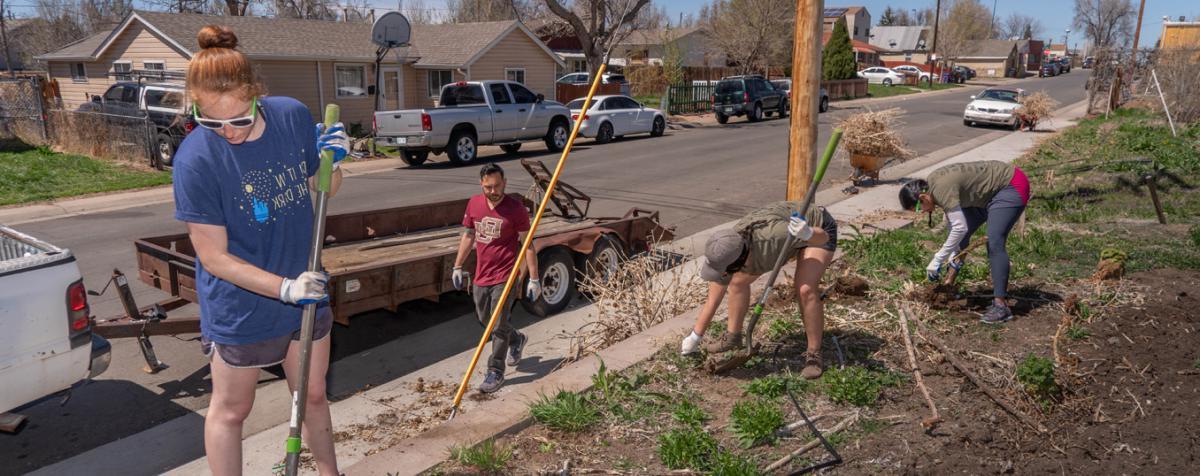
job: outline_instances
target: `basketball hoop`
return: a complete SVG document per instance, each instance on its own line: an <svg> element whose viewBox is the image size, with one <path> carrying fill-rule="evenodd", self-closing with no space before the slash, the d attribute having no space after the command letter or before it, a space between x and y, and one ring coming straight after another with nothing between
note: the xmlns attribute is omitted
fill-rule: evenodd
<svg viewBox="0 0 1200 476"><path fill-rule="evenodd" d="M382 82L382 70L380 66L390 50L397 49L397 62L402 65L404 59L407 55L407 48L410 44L411 32L411 26L409 20L401 13L393 11L382 15L374 22L372 30L372 42L378 46L375 63L375 111L379 111L383 95L380 86Z"/></svg>

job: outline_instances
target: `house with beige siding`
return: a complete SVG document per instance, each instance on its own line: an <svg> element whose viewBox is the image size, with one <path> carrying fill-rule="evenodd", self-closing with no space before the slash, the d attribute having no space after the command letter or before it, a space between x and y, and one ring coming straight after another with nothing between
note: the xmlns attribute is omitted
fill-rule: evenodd
<svg viewBox="0 0 1200 476"><path fill-rule="evenodd" d="M393 49L380 63L381 87L376 88L376 47L370 40L371 24L253 17L221 17L189 14L134 11L110 31L103 32L39 57L48 64L48 75L58 81L64 107L75 109L120 80L136 80L135 73L144 70L184 72L192 56L199 51L195 36L204 25L219 24L229 27L238 35L240 49L255 63L270 95L291 96L305 103L317 121L326 104L337 103L341 108L344 123L371 127L376 94L382 94L382 109L434 107L440 87L453 81L506 79L521 82L534 91L553 98L556 69L563 66L563 62L523 25L517 21L412 26L411 47Z"/></svg>

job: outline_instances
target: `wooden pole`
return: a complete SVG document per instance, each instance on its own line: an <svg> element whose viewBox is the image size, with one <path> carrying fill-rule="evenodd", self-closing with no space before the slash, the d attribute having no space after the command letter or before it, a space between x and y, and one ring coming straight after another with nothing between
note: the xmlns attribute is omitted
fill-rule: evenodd
<svg viewBox="0 0 1200 476"><path fill-rule="evenodd" d="M794 201L801 200L807 192L817 159L817 136L819 96L821 77L821 44L823 0L796 0L795 28L792 63L792 94L786 199Z"/></svg>
<svg viewBox="0 0 1200 476"><path fill-rule="evenodd" d="M1134 35L1132 46L1132 50L1130 68L1131 72L1136 70L1137 64L1137 55L1142 24L1145 2L1145 0L1140 0L1140 3L1137 20L1137 24Z"/></svg>

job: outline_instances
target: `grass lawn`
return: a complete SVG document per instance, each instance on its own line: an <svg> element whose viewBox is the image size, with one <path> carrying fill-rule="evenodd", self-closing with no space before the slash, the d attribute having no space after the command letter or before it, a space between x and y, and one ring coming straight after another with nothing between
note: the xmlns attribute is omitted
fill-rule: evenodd
<svg viewBox="0 0 1200 476"><path fill-rule="evenodd" d="M162 171L147 171L77 155L59 154L44 148L31 148L25 146L17 148L9 147L0 152L0 206L24 203L103 192L142 188L171 183L171 173Z"/></svg>
<svg viewBox="0 0 1200 476"><path fill-rule="evenodd" d="M881 84L869 84L868 89L869 97L887 97L908 94L916 94L918 91L909 87L897 86L885 86Z"/></svg>
<svg viewBox="0 0 1200 476"><path fill-rule="evenodd" d="M661 96L657 95L650 95L646 96L639 96L633 97L634 100L648 107L653 108L658 108L661 103Z"/></svg>
<svg viewBox="0 0 1200 476"><path fill-rule="evenodd" d="M928 91L933 90L933 91L957 88L963 87L963 84L947 83L933 83L931 89L928 83L922 81L917 84L916 88L924 91Z"/></svg>

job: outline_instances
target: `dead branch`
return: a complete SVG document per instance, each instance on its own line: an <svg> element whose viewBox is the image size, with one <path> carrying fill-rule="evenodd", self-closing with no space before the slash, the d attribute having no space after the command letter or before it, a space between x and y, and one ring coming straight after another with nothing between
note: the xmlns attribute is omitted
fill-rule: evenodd
<svg viewBox="0 0 1200 476"><path fill-rule="evenodd" d="M954 351L939 340L927 329L922 321L914 314L913 319L919 329L920 335L925 341L935 346L950 363L999 406L1019 421L1040 433L1049 432L1046 428L1040 424L1034 422L1015 408L976 375L954 355Z"/></svg>
<svg viewBox="0 0 1200 476"><path fill-rule="evenodd" d="M770 473L781 468L795 458L821 445L820 439L815 438L803 446L774 462L763 470L764 473ZM844 430L856 422L860 415L857 412L844 419L836 425L824 433L833 434Z"/></svg>
<svg viewBox="0 0 1200 476"><path fill-rule="evenodd" d="M922 420L921 425L925 428L927 432L931 432L941 421L941 418L935 403L923 382L922 375L917 362L908 324L908 316L912 313L908 308L907 304L901 303L899 311L902 335L906 348L910 366L915 379L916 385L923 395L931 411L931 416Z"/></svg>

